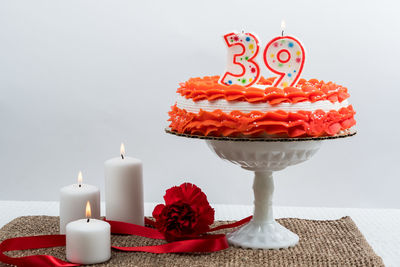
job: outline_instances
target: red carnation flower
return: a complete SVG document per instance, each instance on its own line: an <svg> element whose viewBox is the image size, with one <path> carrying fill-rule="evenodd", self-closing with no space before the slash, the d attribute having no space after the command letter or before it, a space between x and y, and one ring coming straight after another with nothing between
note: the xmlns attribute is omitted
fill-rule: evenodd
<svg viewBox="0 0 400 267"><path fill-rule="evenodd" d="M167 190L165 196L164 195L165 204L160 204L156 206L153 212L153 216L156 220L155 224L157 229L162 233L163 233L167 241L183 240L197 237L209 230L209 226L214 222L214 210L208 203L206 195L196 185L189 183L184 183L178 187L176 186Z"/></svg>

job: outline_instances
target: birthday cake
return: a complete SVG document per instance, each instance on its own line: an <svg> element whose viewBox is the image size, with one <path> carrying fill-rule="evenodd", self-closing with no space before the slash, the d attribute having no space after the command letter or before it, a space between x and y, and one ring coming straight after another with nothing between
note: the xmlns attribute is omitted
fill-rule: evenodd
<svg viewBox="0 0 400 267"><path fill-rule="evenodd" d="M248 33L231 33L223 36L228 46L228 56L232 61L224 75L207 77L191 78L185 82L181 83L177 91L179 97L169 112L170 130L180 134L221 137L275 138L280 137L291 138L333 136L347 133L356 123L354 117L355 111L348 101L349 95L347 88L338 84L315 79L306 80L300 77L304 62L304 50L300 43L295 38L288 36L277 37L268 43L264 52L264 62L269 69L280 76L268 78L261 77L259 66L255 60L259 47L257 38L253 35Z"/></svg>

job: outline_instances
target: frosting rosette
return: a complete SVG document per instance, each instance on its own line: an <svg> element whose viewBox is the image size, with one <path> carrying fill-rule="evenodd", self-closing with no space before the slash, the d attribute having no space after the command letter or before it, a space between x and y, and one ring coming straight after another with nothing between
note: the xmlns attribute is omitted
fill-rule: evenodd
<svg viewBox="0 0 400 267"><path fill-rule="evenodd" d="M187 81L181 84L177 91L178 94L194 101L205 100L214 101L220 99L224 99L230 101L246 101L250 103L262 102L266 102L272 105L286 102L291 103L296 103L305 101L314 102L322 100L328 100L332 102L341 102L350 96L347 92L347 88L336 84L332 82L326 82L315 79L306 80L301 78L295 87L290 86L282 89L277 87L273 87L272 84L276 77L266 78L261 77L260 81L255 85L250 87L246 87L239 85L224 85L218 83L219 76L208 76L204 77L191 78Z"/></svg>
<svg viewBox="0 0 400 267"><path fill-rule="evenodd" d="M177 91L178 99L169 112L170 130L183 134L207 136L224 137L274 138L278 137L293 138L310 137L333 136L348 130L356 124L354 117L355 111L348 101L349 96L347 88L332 82L326 82L315 79L306 80L301 78L295 87L276 88L272 86L274 78L261 78L258 83L250 87L246 87L239 85L224 85L218 83L219 75L200 78L192 78L181 84Z"/></svg>

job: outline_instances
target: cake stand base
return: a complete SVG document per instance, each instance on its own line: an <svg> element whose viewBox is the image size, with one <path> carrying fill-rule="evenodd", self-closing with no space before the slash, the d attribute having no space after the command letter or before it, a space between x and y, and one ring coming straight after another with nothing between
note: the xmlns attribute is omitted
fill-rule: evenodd
<svg viewBox="0 0 400 267"><path fill-rule="evenodd" d="M228 242L232 245L245 248L260 249L276 249L292 247L296 245L299 241L299 237L295 234L281 225L275 221L268 223L257 223L252 220L247 224L236 231L227 235Z"/></svg>

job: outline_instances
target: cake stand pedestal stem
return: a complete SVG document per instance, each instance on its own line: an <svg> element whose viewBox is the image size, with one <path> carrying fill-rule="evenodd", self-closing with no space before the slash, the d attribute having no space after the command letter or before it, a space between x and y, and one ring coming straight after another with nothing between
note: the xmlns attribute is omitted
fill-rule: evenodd
<svg viewBox="0 0 400 267"><path fill-rule="evenodd" d="M275 249L291 247L295 245L300 241L298 236L275 221L273 215L272 199L274 190L273 174L272 171L260 171L256 170L253 184L254 196L254 214L252 220L248 223L234 232L227 235L228 241L230 244L246 248L252 248Z"/></svg>
<svg viewBox="0 0 400 267"><path fill-rule="evenodd" d="M254 196L254 210L253 221L256 223L271 223L274 221L273 214L272 200L274 189L273 175L271 171L256 171L255 174L253 186Z"/></svg>

